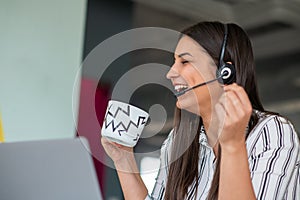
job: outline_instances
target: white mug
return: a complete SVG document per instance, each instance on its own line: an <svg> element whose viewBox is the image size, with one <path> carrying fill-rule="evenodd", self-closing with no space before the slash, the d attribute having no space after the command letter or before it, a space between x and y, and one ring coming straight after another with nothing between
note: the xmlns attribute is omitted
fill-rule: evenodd
<svg viewBox="0 0 300 200"><path fill-rule="evenodd" d="M102 136L105 137L109 140L128 147L132 147L135 146L142 132L149 117L149 114L145 111L135 106L122 102L114 100L109 100L107 108L101 132Z"/></svg>

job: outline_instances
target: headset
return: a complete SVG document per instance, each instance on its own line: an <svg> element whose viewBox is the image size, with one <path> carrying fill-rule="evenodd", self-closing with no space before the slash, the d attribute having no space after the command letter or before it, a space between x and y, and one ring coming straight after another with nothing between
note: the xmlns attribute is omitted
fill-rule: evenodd
<svg viewBox="0 0 300 200"><path fill-rule="evenodd" d="M221 51L219 59L219 63L218 68L216 72L216 76L218 79L219 83L229 85L227 84L231 84L235 81L236 77L236 74L235 67L233 64L227 63L224 62L224 56L226 48L227 41L228 35L228 25L226 24L224 24L224 39L223 39Z"/></svg>
<svg viewBox="0 0 300 200"><path fill-rule="evenodd" d="M222 84L229 85L227 84L232 84L236 79L236 74L235 67L233 64L224 62L224 56L226 48L227 41L228 35L228 25L226 24L224 24L224 36L221 48L221 50L219 58L218 68L216 72L216 79L211 80L206 82L201 83L194 86L175 93L175 96L178 97L184 94L189 91L201 86L211 83L218 80L219 83Z"/></svg>

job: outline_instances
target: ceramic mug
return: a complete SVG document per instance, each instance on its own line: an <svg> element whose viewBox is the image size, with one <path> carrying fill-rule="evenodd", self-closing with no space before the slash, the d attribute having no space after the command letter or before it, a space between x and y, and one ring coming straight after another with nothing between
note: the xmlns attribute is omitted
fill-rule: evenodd
<svg viewBox="0 0 300 200"><path fill-rule="evenodd" d="M122 102L114 100L109 100L108 105L105 116L101 131L102 136L112 141L125 146L131 147L135 146L137 142L140 137L143 130L150 115L145 111L135 106Z"/></svg>

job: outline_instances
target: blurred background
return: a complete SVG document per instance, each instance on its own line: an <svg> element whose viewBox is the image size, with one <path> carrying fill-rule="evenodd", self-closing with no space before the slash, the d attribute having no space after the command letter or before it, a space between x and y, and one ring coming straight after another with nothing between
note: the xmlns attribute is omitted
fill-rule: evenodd
<svg viewBox="0 0 300 200"><path fill-rule="evenodd" d="M300 130L300 0L268 0L264 1L252 0L188 0L184 1L176 0L58 0L0 0L0 129L0 139L6 142L30 140L74 137L79 134L87 137L95 154L105 156L99 142L100 129L107 103L118 80L134 66L150 63L173 64L173 54L156 49L142 49L133 51L119 57L106 69L102 77L95 77L96 72L103 66L95 66L91 68L81 68L81 63L96 46L113 35L133 28L144 27L163 27L179 31L188 26L200 21L211 20L237 23L245 29L250 36L254 49L260 94L265 108L282 114L293 122L299 134ZM158 152L163 141L172 127L172 122L175 100L170 90L156 84L148 84L138 88L131 97L130 102L148 110L154 105L161 105L166 113L166 122L152 121L162 129L150 137L143 137L135 148L135 152ZM115 170L105 166L94 158L95 164L101 186L106 200L123 199ZM159 163L159 153L154 153L150 156L138 157L137 161L142 171L150 165L157 167ZM154 182L155 172L142 174L150 192ZM90 120L90 116L96 112L97 121ZM90 88L97 87L96 93Z"/></svg>

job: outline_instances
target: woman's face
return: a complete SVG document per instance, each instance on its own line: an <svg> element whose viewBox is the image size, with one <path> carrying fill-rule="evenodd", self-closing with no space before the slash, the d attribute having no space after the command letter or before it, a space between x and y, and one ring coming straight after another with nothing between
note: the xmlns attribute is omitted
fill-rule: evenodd
<svg viewBox="0 0 300 200"><path fill-rule="evenodd" d="M176 92L178 92L189 87L192 87L196 85L216 78L216 71L217 67L210 55L194 40L187 36L183 36L179 41L174 54L175 61L169 72L167 74L167 78L171 80L172 83ZM193 89L178 97L176 105L178 108L187 110L198 115L202 116L202 114L210 110L215 103L219 98L222 92L222 86L216 81L209 84Z"/></svg>

